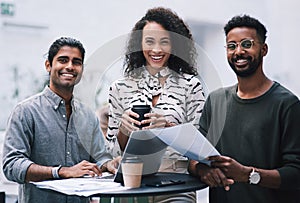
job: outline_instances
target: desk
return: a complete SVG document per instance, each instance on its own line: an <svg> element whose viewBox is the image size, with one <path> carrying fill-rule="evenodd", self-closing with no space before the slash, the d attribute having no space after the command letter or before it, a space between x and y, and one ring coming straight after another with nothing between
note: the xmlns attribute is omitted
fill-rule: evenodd
<svg viewBox="0 0 300 203"><path fill-rule="evenodd" d="M171 194L177 193L181 193L194 191L206 188L208 186L207 185L203 183L198 179L194 177L187 174L169 173L160 172L156 174L151 176L145 177L143 177L141 187L139 188L135 188L127 190L115 191L106 192L99 194L92 195L95 197L107 198L114 197L126 197L147 196L151 196ZM156 187L146 186L146 182L147 183L155 181L159 181L160 180L175 180L173 181L180 180L185 181L185 183L183 184L175 185L160 187Z"/></svg>
<svg viewBox="0 0 300 203"><path fill-rule="evenodd" d="M55 180L50 180L38 182L31 182L41 189L48 189L56 191L62 193L66 195L76 195L88 197L100 197L100 202L111 202L110 199L114 197L117 203L120 198L125 198L130 200L126 202L131 202L132 199L138 199L138 202L147 202L148 197L154 196L175 194L189 192L199 190L208 187L198 179L187 174L169 173L160 172L154 175L150 176L143 177L142 184L140 188L128 189L119 186L120 184L112 182L100 181L95 178L75 178ZM148 186L145 184L155 182L164 180L165 181L171 180L176 181L180 180L185 182L183 184L166 186L164 187L156 187Z"/></svg>

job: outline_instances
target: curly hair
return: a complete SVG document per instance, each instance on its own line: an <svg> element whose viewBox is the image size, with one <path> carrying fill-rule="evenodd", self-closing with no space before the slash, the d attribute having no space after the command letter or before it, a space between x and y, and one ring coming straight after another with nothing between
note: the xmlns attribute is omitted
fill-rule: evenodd
<svg viewBox="0 0 300 203"><path fill-rule="evenodd" d="M225 35L227 36L228 33L233 29L237 27L247 27L254 28L256 31L258 35L258 36L262 43L265 43L267 30L266 29L264 25L256 19L247 15L242 15L244 16L235 16L231 19L228 22L224 27Z"/></svg>
<svg viewBox="0 0 300 203"><path fill-rule="evenodd" d="M185 73L194 75L198 75L197 70L194 66L195 66L196 51L192 35L188 27L178 15L170 10L162 7L156 7L148 10L144 17L141 18L135 25L130 35L125 56L125 61L124 65L125 71L125 75L129 75L134 69L138 69L146 64L146 60L143 54L142 47L142 31L145 25L150 22L155 22L161 25L165 29L170 32L170 38L172 46L172 51L168 60L168 67L178 73Z"/></svg>

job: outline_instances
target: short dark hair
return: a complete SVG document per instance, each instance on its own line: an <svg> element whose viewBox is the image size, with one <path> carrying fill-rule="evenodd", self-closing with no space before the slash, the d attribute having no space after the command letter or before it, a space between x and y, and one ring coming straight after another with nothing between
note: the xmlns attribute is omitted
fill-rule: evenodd
<svg viewBox="0 0 300 203"><path fill-rule="evenodd" d="M78 48L81 53L82 59L82 63L84 60L85 54L85 50L81 42L73 38L69 37L60 37L60 38L54 41L50 47L48 53L48 57L47 57L50 64L52 66L53 59L54 57L63 46L68 46Z"/></svg>
<svg viewBox="0 0 300 203"><path fill-rule="evenodd" d="M266 29L264 25L258 20L248 15L244 15L240 16L235 16L231 19L228 22L224 27L225 34L227 37L227 35L233 28L240 27L245 27L254 28L256 31L262 43L265 43L267 30Z"/></svg>
<svg viewBox="0 0 300 203"><path fill-rule="evenodd" d="M193 66L195 66L195 59L197 54L194 46L194 42L190 31L188 27L180 17L175 13L171 10L167 8L160 7L156 7L148 10L146 14L136 23L130 35L127 47L125 58L125 74L129 75L128 74L135 69L140 68L146 64L146 60L143 54L142 47L142 31L145 25L150 22L155 22L161 25L166 30L171 32L170 35L172 47L172 52L168 61L168 67L178 73L181 72L190 74L197 75L197 69Z"/></svg>

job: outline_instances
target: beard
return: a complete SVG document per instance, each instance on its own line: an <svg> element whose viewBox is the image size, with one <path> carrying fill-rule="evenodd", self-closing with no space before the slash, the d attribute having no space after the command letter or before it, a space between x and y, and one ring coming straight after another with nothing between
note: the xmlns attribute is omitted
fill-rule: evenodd
<svg viewBox="0 0 300 203"><path fill-rule="evenodd" d="M242 77L249 77L253 75L255 73L259 66L262 62L262 57L261 52L258 57L254 59L250 56L245 58L245 57L240 56L230 61L229 59L228 62L233 71L235 72L237 76ZM231 62L236 60L238 59L246 59L248 62L248 68L244 69L245 68L239 69L237 69L234 62Z"/></svg>

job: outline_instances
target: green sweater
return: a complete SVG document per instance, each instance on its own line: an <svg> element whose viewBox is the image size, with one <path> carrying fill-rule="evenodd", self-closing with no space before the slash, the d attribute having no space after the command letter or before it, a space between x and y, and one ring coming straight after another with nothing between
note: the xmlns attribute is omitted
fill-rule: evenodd
<svg viewBox="0 0 300 203"><path fill-rule="evenodd" d="M210 202L236 203L272 203L281 202L288 203L300 201L300 124L299 120L300 114L300 103L298 98L278 83L276 81L267 93L261 96L253 99L241 99L236 95L237 85L230 87L217 90L211 93L206 102L200 121L200 131L215 145L217 149L222 155L232 157L243 165L266 169L277 169L281 177L281 184L280 189L271 189L245 183L235 183L228 192L221 188L214 188L210 190Z"/></svg>

